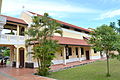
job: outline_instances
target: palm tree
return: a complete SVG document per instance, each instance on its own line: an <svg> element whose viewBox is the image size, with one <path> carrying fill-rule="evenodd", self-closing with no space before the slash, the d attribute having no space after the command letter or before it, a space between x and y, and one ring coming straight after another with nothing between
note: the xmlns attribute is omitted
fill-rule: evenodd
<svg viewBox="0 0 120 80"><path fill-rule="evenodd" d="M38 73L36 73L40 75L44 75L44 76L48 74L49 66L51 65L51 61L54 57L54 53L56 52L59 47L59 46L56 40L52 40L52 38L56 32L57 33L60 34L62 37L62 32L61 25L51 18L49 17L48 13L44 13L44 15L42 16L34 16L33 19L33 23L26 33L27 34L30 36L30 39L29 39L25 42L30 43L32 40L32 42L36 42L36 40L38 44L37 45L36 47L34 43L34 47L35 46L33 49L34 53L33 51L34 56L33 56L36 60L37 58L38 66L38 71L37 69Z"/></svg>

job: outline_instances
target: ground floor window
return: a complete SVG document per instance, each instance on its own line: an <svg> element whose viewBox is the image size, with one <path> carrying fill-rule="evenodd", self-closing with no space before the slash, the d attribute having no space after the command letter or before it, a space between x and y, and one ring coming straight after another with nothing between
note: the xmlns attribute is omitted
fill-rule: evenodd
<svg viewBox="0 0 120 80"><path fill-rule="evenodd" d="M81 55L84 55L84 48L81 48Z"/></svg>
<svg viewBox="0 0 120 80"><path fill-rule="evenodd" d="M76 55L78 55L78 47L75 48L76 52Z"/></svg>
<svg viewBox="0 0 120 80"><path fill-rule="evenodd" d="M68 47L68 52L70 57L72 54L72 48L70 47Z"/></svg>

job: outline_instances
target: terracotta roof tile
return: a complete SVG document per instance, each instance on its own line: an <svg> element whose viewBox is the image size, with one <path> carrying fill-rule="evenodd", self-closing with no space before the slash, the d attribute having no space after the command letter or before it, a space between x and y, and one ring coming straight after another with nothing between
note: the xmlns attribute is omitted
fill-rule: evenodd
<svg viewBox="0 0 120 80"><path fill-rule="evenodd" d="M85 41L86 40L72 38L64 37L58 36L54 36L53 38L54 40L58 40L58 43L61 44L76 45L87 46L92 46Z"/></svg>
<svg viewBox="0 0 120 80"><path fill-rule="evenodd" d="M73 28L79 29L84 31L91 32L89 29L87 29L77 26L71 24L58 20L54 19L52 20L56 20L58 23L63 24L69 26ZM34 14L32 15L42 16L42 15L29 11L28 12L32 14Z"/></svg>
<svg viewBox="0 0 120 80"><path fill-rule="evenodd" d="M6 17L7 18L7 22L8 21L14 22L26 25L28 24L23 20L18 18L16 18L4 15L0 15L1 16Z"/></svg>
<svg viewBox="0 0 120 80"><path fill-rule="evenodd" d="M80 39L71 38L67 37L55 36L54 35L52 39L55 40L57 40L59 44L64 45L69 45L82 46L91 46L91 45L87 43L87 41ZM39 42L37 41L34 41L30 42L30 44L35 44L33 43L37 44Z"/></svg>

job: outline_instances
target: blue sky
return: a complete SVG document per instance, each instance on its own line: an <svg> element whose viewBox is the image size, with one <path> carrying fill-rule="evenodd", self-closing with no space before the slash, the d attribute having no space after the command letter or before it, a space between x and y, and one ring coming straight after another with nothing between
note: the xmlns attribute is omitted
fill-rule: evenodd
<svg viewBox="0 0 120 80"><path fill-rule="evenodd" d="M103 24L109 24L109 22L113 22L114 20L116 23L119 18L120 20L120 0L3 0L2 10L2 14L15 17L19 17L21 12L27 10L32 11L37 13L42 14L45 12L48 12L50 15L52 17L59 20L73 24L84 28L95 28ZM24 9L23 7L24 5Z"/></svg>

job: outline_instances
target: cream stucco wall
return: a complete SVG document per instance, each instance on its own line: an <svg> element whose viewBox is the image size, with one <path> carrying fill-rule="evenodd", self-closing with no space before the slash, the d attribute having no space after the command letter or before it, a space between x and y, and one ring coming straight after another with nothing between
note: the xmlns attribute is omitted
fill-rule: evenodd
<svg viewBox="0 0 120 80"><path fill-rule="evenodd" d="M22 12L20 18L21 16L21 20L22 18L29 26L29 28L32 22L32 16L27 12Z"/></svg>
<svg viewBox="0 0 120 80"><path fill-rule="evenodd" d="M89 35L83 32L78 32L71 29L68 29L62 28L63 32L63 37L67 37L79 39L83 39L83 36L88 37L89 37ZM29 25L29 27L32 22L32 18L33 14L32 16L31 14L27 12L23 12L21 15L21 18L26 21ZM61 36L59 34L55 34L57 36Z"/></svg>
<svg viewBox="0 0 120 80"><path fill-rule="evenodd" d="M91 37L87 34L82 32L78 32L71 29L66 29L62 28L63 32L63 37L68 37L78 39L83 39L83 35L85 37ZM55 34L57 36L61 36L59 34Z"/></svg>
<svg viewBox="0 0 120 80"><path fill-rule="evenodd" d="M86 51L88 51L89 49L90 59L93 59L94 56L100 56L99 51L98 53L94 53L94 50L89 47L77 46L68 46L72 48L72 55L68 57L70 58L68 59L77 58L78 58L76 54L76 52L75 48L77 47L84 48L84 55L81 55L81 58L84 58L85 61L86 57ZM89 35L83 32L78 32L71 29L68 29L62 28L63 32L63 37L67 37L79 39L83 39L83 35L85 37L91 37ZM28 13L25 12L21 14L21 18L26 21L29 25L29 27L32 22L32 16L34 16ZM65 49L62 49L62 52L60 52L56 52L55 56L57 56L53 59L56 60L63 60L63 52L64 54L63 50ZM36 60L32 59L33 62L36 62ZM61 35L55 34L55 36L59 36ZM29 61L28 59L31 58L29 57L30 58L26 57L29 58L26 60ZM78 54L80 54L79 52ZM62 53L62 56L61 54Z"/></svg>

